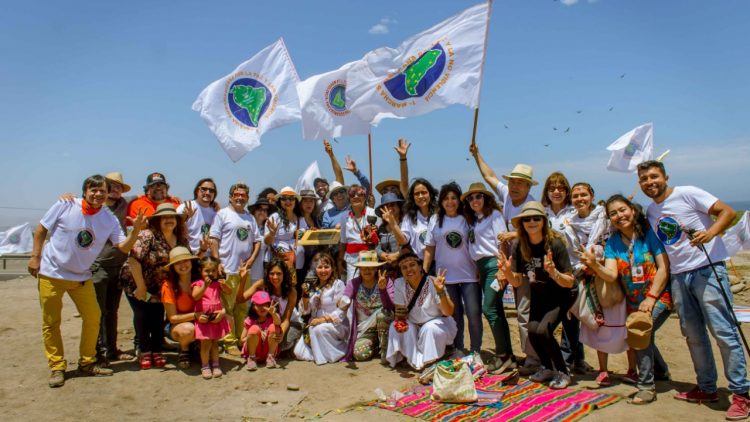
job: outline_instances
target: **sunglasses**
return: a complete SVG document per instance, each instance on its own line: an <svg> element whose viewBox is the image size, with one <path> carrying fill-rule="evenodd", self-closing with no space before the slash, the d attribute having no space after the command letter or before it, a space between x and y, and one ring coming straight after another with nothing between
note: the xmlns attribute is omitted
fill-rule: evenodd
<svg viewBox="0 0 750 422"><path fill-rule="evenodd" d="M248 194L244 193L234 193L232 196L232 197L237 198L248 198Z"/></svg>
<svg viewBox="0 0 750 422"><path fill-rule="evenodd" d="M362 192L357 192L349 194L349 197L352 198L363 197L366 195Z"/></svg>
<svg viewBox="0 0 750 422"><path fill-rule="evenodd" d="M283 195L285 196L280 196L280 200L283 201L294 201L296 198L293 196L289 196Z"/></svg>
<svg viewBox="0 0 750 422"><path fill-rule="evenodd" d="M556 185L558 186L550 186L548 189L549 192L559 191L560 192L565 192L568 190L564 187L566 186Z"/></svg>
<svg viewBox="0 0 750 422"><path fill-rule="evenodd" d="M481 199L483 199L484 195L481 193L476 193L474 194L473 194L468 197L469 201L477 201Z"/></svg>
<svg viewBox="0 0 750 422"><path fill-rule="evenodd" d="M199 187L200 191L205 192L212 193L216 193L216 189L208 187Z"/></svg>
<svg viewBox="0 0 750 422"><path fill-rule="evenodd" d="M524 217L520 220L524 223L531 222L539 222L543 220L543 217L539 216L531 216L529 217Z"/></svg>

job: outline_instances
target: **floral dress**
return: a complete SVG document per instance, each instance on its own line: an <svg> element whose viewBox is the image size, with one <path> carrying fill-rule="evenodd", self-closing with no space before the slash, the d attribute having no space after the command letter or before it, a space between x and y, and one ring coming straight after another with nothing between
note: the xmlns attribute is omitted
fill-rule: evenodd
<svg viewBox="0 0 750 422"><path fill-rule="evenodd" d="M169 253L171 248L166 239L160 231L153 231L150 229L145 229L139 232L138 237L133 247L130 252L130 256L137 260L140 264L147 291L150 295L149 302L159 302L160 298L162 281L166 279L167 273L163 268L169 261ZM127 295L132 297L137 287L131 271L130 264L126 261L121 270L120 274L121 286ZM183 246L188 247L188 244L180 244L179 241L177 246Z"/></svg>

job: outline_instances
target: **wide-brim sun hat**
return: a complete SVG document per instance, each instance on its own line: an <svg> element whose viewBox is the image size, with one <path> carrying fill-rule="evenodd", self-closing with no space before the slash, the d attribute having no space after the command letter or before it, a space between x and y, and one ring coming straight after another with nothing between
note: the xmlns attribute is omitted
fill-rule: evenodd
<svg viewBox="0 0 750 422"><path fill-rule="evenodd" d="M155 211L152 215L148 216L147 218L161 217L166 216L177 216L181 215L176 211L174 204L166 202L168 203L163 203L158 205Z"/></svg>
<svg viewBox="0 0 750 422"><path fill-rule="evenodd" d="M518 163L520 164L516 164L511 173L507 175L501 176L506 180L513 178L524 180L530 182L532 186L538 185L537 181L533 179L533 170L532 166L525 164Z"/></svg>
<svg viewBox="0 0 750 422"><path fill-rule="evenodd" d="M540 202L536 201L530 201L525 203L520 213L511 219L513 226L517 228L520 227L521 219L526 217L537 216L542 216L546 221L547 217L546 211L544 207Z"/></svg>
<svg viewBox="0 0 750 422"><path fill-rule="evenodd" d="M378 183L375 187L376 191L381 195L385 194L383 192L386 187L390 186L394 186L398 188L400 191L400 181L395 179L386 179Z"/></svg>
<svg viewBox="0 0 750 422"><path fill-rule="evenodd" d="M190 250L187 247L178 246L171 249L169 255L169 262L165 266L165 268L169 268L170 266L182 261L191 260L196 260L200 257L191 254Z"/></svg>
<svg viewBox="0 0 750 422"><path fill-rule="evenodd" d="M295 197L298 202L300 201L300 195L296 193L296 192L293 188L289 186L285 186L280 190L276 196L277 203L279 200L280 202L280 197L283 196L291 196Z"/></svg>
<svg viewBox="0 0 750 422"><path fill-rule="evenodd" d="M653 327L653 323L650 312L635 311L628 316L626 321L627 333L627 343L632 349L641 350L647 348L651 340L651 334Z"/></svg>
<svg viewBox="0 0 750 422"><path fill-rule="evenodd" d="M125 193L130 191L132 187L124 182L122 174L119 172L110 172L104 176L108 181L117 183L121 185L122 187L122 192Z"/></svg>
<svg viewBox="0 0 750 422"><path fill-rule="evenodd" d="M375 251L360 251L357 257L357 261L351 265L359 268L364 267L379 267L386 264L383 262L379 262L377 254Z"/></svg>
<svg viewBox="0 0 750 422"><path fill-rule="evenodd" d="M345 192L348 191L348 186L344 185L337 181L333 181L331 185L329 186L329 190L327 194L327 199L331 199L333 195L335 192L343 189Z"/></svg>
<svg viewBox="0 0 750 422"><path fill-rule="evenodd" d="M257 207L263 205L267 205L269 209L268 213L269 215L275 212L276 212L276 206L270 203L267 198L259 198L255 203L250 205L247 207L249 212L253 213Z"/></svg>
<svg viewBox="0 0 750 422"><path fill-rule="evenodd" d="M405 202L394 193L387 193L381 197L381 201L379 205L375 209L375 214L382 218L382 208L388 204L397 203L401 203Z"/></svg>
<svg viewBox="0 0 750 422"><path fill-rule="evenodd" d="M300 199L304 199L306 198L313 199L317 200L320 199L319 197L314 190L308 189L301 189L299 193L299 195Z"/></svg>
<svg viewBox="0 0 750 422"><path fill-rule="evenodd" d="M462 194L460 200L463 202L466 198L474 193L482 193L487 196L491 197L494 195L489 191L488 191L483 183L480 182L470 183L468 190Z"/></svg>

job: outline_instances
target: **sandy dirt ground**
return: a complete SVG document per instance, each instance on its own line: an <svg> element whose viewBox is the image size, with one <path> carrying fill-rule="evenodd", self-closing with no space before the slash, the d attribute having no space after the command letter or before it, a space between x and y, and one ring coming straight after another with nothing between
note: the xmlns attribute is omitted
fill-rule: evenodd
<svg viewBox="0 0 750 422"><path fill-rule="evenodd" d="M304 419L378 421L411 419L385 410L361 407L356 404L375 398L373 390L379 387L388 393L393 390L416 385L416 374L405 368L389 369L374 361L352 365L341 363L318 366L312 363L282 359L280 369L260 369L252 373L244 370L238 358L224 357L221 362L226 373L224 377L207 381L200 378L198 364L185 371L175 369L175 353L168 354L170 363L166 368L141 371L135 362L113 363L114 377L78 378L75 374L81 320L75 317L75 307L67 297L64 305L62 329L69 367L63 388L51 389L47 386L48 371L42 348L41 317L35 280L28 276L0 282L0 301L2 308L0 323L0 353L7 361L0 368L0 399L3 420L62 421L96 420L185 421L225 420L234 421L297 420ZM690 404L672 399L674 393L692 388L695 378L690 358L676 318L671 318L657 333L657 342L670 367L673 381L657 383L658 401L648 406L629 405L624 400L610 407L593 412L587 421L650 420L657 416L664 421L695 421L722 420L730 399L724 375L719 376L721 402L707 405ZM124 298L120 312L119 344L123 350L132 350L132 314ZM750 283L750 253L733 259L742 281ZM596 372L577 377L573 389L595 389ZM626 396L633 393L635 389L616 380L613 386L601 389L602 392ZM625 354L610 357L610 369L621 375L626 369ZM750 292L746 290L734 296L738 304L750 304ZM514 350L519 350L515 320L511 317L511 331L514 336ZM596 367L596 352L587 348L587 361ZM492 344L490 331L485 327L484 347ZM287 391L289 383L300 386L299 391ZM723 370L720 357L717 363L720 375ZM750 337L750 328L746 323L743 330Z"/></svg>

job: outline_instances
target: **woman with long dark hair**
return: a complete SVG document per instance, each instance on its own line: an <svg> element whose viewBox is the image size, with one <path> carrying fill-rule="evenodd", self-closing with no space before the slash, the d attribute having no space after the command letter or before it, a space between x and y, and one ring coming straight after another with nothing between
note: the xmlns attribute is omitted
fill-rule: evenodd
<svg viewBox="0 0 750 422"><path fill-rule="evenodd" d="M170 259L167 265L167 277L161 286L161 299L166 313L167 323L164 331L166 335L179 344L179 350L177 366L181 369L186 369L190 366L189 345L195 341L195 323L199 320L200 314L194 311L195 305L192 295L191 283L201 279L200 268L193 262L200 258L192 255L188 249L179 246L172 249L169 254Z"/></svg>
<svg viewBox="0 0 750 422"><path fill-rule="evenodd" d="M429 181L423 178L417 178L412 183L408 190L406 201L403 208L403 218L400 225L389 225L400 246L408 246L418 256L420 260L424 260L425 241L432 218L437 214L438 209L437 198L438 192Z"/></svg>

